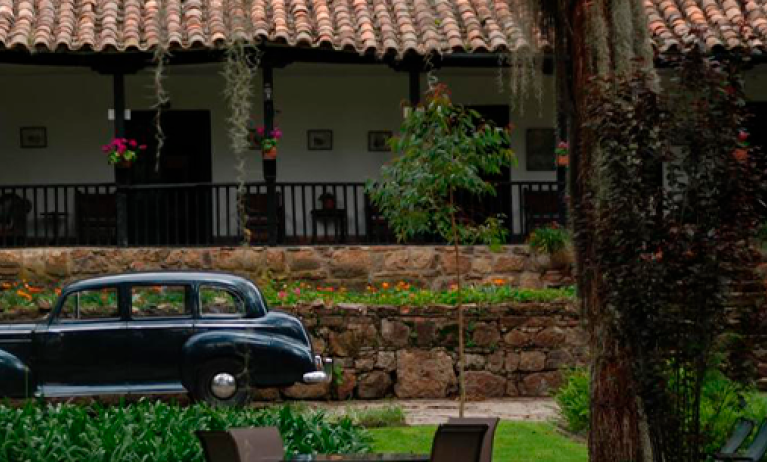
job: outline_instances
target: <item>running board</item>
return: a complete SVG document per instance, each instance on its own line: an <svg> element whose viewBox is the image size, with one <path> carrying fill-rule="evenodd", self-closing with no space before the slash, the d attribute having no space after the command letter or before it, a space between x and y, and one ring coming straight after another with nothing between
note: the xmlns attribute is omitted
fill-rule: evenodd
<svg viewBox="0 0 767 462"><path fill-rule="evenodd" d="M170 383L157 383L137 385L129 385L80 386L62 385L51 385L41 386L35 394L36 397L49 397L53 398L107 395L131 395L154 394L166 394L187 393L187 390L178 382Z"/></svg>

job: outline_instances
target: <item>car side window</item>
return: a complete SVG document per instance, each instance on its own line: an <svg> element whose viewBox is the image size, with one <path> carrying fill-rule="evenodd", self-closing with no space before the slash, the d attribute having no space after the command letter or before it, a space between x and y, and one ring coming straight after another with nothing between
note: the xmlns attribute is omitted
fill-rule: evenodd
<svg viewBox="0 0 767 462"><path fill-rule="evenodd" d="M72 293L68 295L64 302L58 317L58 320L66 322L77 320L95 320L119 318L118 292L116 288L105 288L98 290L84 290Z"/></svg>
<svg viewBox="0 0 767 462"><path fill-rule="evenodd" d="M245 304L241 297L228 290L219 287L202 285L199 290L201 315L205 317L214 317L218 316L235 317L241 317L245 315Z"/></svg>
<svg viewBox="0 0 767 462"><path fill-rule="evenodd" d="M186 286L180 285L143 285L131 287L131 310L133 319L159 318L166 317L177 317L192 316L188 308Z"/></svg>

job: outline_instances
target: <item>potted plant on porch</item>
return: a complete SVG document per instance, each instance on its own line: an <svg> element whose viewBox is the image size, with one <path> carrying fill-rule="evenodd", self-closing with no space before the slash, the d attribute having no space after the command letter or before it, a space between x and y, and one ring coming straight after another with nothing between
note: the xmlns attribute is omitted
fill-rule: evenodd
<svg viewBox="0 0 767 462"><path fill-rule="evenodd" d="M263 159L275 160L277 156L277 146L279 141L282 137L282 131L277 127L276 127L270 131L268 136L266 136L266 131L265 127L261 126L256 129L255 140L260 147L262 152Z"/></svg>
<svg viewBox="0 0 767 462"><path fill-rule="evenodd" d="M102 150L108 157L109 164L116 166L119 168L129 168L136 160L140 151L146 150L146 145L139 145L135 139L119 138L114 138L109 144L102 146Z"/></svg>

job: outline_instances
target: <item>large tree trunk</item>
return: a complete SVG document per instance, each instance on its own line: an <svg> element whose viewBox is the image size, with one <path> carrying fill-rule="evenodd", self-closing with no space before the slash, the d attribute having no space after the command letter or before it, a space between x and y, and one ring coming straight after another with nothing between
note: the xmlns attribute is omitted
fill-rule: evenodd
<svg viewBox="0 0 767 462"><path fill-rule="evenodd" d="M569 126L571 153L569 187L572 223L575 244L579 293L582 305L582 311L590 336L591 372L591 412L589 442L590 462L636 462L652 460L645 433L646 426L642 419L631 367L632 359L624 344L613 330L601 294L605 293L604 283L596 257L594 244L598 237L594 234L595 205L594 201L596 184L592 184L595 140L586 138L582 125L588 102L586 92L591 76L599 69L596 61L606 56L594 56L595 45L589 35L587 20L593 0L571 0L569 11L560 11L558 31L571 30L570 41L560 46L571 59L565 75L560 75L560 90L570 93L561 103L571 116ZM602 2L607 11L611 11L613 1L621 2L626 0L596 0Z"/></svg>

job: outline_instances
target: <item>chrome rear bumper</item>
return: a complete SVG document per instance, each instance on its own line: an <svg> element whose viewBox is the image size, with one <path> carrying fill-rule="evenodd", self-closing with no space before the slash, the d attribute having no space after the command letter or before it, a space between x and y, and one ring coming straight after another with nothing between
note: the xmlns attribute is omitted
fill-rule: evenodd
<svg viewBox="0 0 767 462"><path fill-rule="evenodd" d="M321 356L315 356L315 365L316 371L308 372L303 375L303 382L309 384L330 382L333 372L333 363L332 359L328 358L323 359Z"/></svg>

